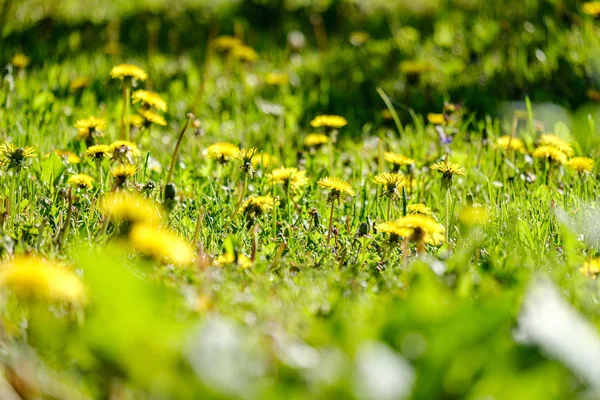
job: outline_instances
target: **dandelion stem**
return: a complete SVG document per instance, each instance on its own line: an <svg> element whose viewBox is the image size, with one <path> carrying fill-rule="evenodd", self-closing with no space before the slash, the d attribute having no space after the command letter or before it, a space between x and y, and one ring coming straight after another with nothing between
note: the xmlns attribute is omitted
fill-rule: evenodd
<svg viewBox="0 0 600 400"><path fill-rule="evenodd" d="M450 190L448 187L446 190L446 218L445 223L446 243L450 244L449 243L450 235L449 227L450 211Z"/></svg>
<svg viewBox="0 0 600 400"><path fill-rule="evenodd" d="M15 169L14 171L14 175L11 184L11 190L8 197L9 201L9 205L8 209L9 219L10 220L14 222L13 218L14 218L13 212L14 208L17 203L17 184L19 176L19 169Z"/></svg>
<svg viewBox="0 0 600 400"><path fill-rule="evenodd" d="M391 217L391 211L392 197L388 197L387 208L387 220L389 221Z"/></svg>
<svg viewBox="0 0 600 400"><path fill-rule="evenodd" d="M196 244L196 247L198 247L198 238L200 231L203 219L204 219L204 208L202 208L198 216L194 233L192 240L192 244Z"/></svg>
<svg viewBox="0 0 600 400"><path fill-rule="evenodd" d="M403 268L406 268L408 264L409 248L409 238L405 237L403 240L401 248L402 252L402 260Z"/></svg>
<svg viewBox="0 0 600 400"><path fill-rule="evenodd" d="M102 165L102 161L101 160L97 160L96 162L97 166L98 174L99 185L100 189L100 193L103 193L105 188L104 183L104 177Z"/></svg>
<svg viewBox="0 0 600 400"><path fill-rule="evenodd" d="M120 136L122 140L129 140L129 134L128 130L126 126L126 115L128 111L128 86L124 79L122 85L122 100L123 104L120 125Z"/></svg>
<svg viewBox="0 0 600 400"><path fill-rule="evenodd" d="M69 188L68 195L68 206L66 220L60 233L58 240L58 246L60 250L63 247L64 241L67 236L68 235L71 223L73 203L72 188Z"/></svg>
<svg viewBox="0 0 600 400"><path fill-rule="evenodd" d="M286 185L286 191L287 203L286 201L287 217L288 223L291 223L291 208L290 202L291 204L290 195L290 184L289 181Z"/></svg>
<svg viewBox="0 0 600 400"><path fill-rule="evenodd" d="M171 181L174 170L174 167L177 159L178 153L182 139L186 131L190 121L195 117L192 113L188 113L186 121L180 134L173 153L168 172L166 181L165 188ZM164 196L164 190L163 192L163 198Z"/></svg>
<svg viewBox="0 0 600 400"><path fill-rule="evenodd" d="M423 239L422 238L417 241L416 246L417 253L420 257L421 256L425 254L425 244ZM448 230L447 232L447 239L448 237Z"/></svg>
<svg viewBox="0 0 600 400"><path fill-rule="evenodd" d="M238 213L243 201L245 195L247 190L248 183L248 179L249 178L245 177L243 187L239 198L234 210L231 215L229 220L225 228L229 227L228 226Z"/></svg>
<svg viewBox="0 0 600 400"><path fill-rule="evenodd" d="M332 200L331 202L330 219L329 217L328 230L327 243L327 247L329 247L332 230L332 226L334 213L335 201Z"/></svg>
<svg viewBox="0 0 600 400"><path fill-rule="evenodd" d="M406 191L404 186L402 186L402 216L406 216L407 214L407 202L408 204L407 198Z"/></svg>
<svg viewBox="0 0 600 400"><path fill-rule="evenodd" d="M364 266L366 259L366 243L367 239L366 235L364 235L362 241L361 257L361 261L360 265L361 267Z"/></svg>

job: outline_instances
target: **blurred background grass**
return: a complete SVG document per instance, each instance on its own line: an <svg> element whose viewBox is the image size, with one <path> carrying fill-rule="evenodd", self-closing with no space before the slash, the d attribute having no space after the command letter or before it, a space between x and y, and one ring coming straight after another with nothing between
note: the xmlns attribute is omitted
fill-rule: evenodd
<svg viewBox="0 0 600 400"><path fill-rule="evenodd" d="M406 119L409 107L418 112L440 111L444 100L460 100L467 108L481 114L499 115L505 101L523 100L527 96L535 103L553 103L572 111L590 103L589 90L600 88L599 37L593 18L582 14L579 0L530 0L484 1L462 0L390 1L217 0L147 1L78 1L4 0L1 57L5 61L16 51L22 51L32 58L34 64L52 63L79 54L103 49L129 58L154 52L174 55L189 54L194 65L201 65L206 53L204 49L211 34L235 34L241 36L263 56L271 60L283 57L281 50L295 46L291 33L297 31L296 42L304 40L307 48L323 50L315 62L303 65L310 84L302 87L321 90L317 100L306 94L304 103L307 114L313 115L320 110L341 114L360 122L367 122L381 103L374 86L382 86ZM368 32L368 41L351 41L352 32Z"/></svg>

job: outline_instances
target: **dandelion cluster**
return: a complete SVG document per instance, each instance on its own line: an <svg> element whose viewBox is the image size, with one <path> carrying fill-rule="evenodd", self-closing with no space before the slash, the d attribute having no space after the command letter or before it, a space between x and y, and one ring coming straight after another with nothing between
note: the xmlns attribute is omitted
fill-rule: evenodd
<svg viewBox="0 0 600 400"><path fill-rule="evenodd" d="M527 14L526 23L507 12L477 12L435 1L437 8L388 4L387 13L400 6L405 25L376 12L370 2L315 2L295 2L279 8L251 1L236 7L175 5L166 12L157 0L140 20L128 5L88 11L94 23L68 9L79 25L60 26L51 3L26 18L30 27L18 27L27 7L14 1L0 13L6 22L0 94L0 343L0 393L28 398L375 398L512 398L517 391L532 399L589 397L598 380L571 365L582 350L571 346L600 324L595 297L600 266L600 244L595 226L600 190L595 162L600 151L594 107L600 103L600 85L593 77L598 31L599 4L532 0L519 12ZM560 106L580 108L565 121L540 101L559 99ZM290 13L295 17L265 29L254 22ZM534 317L547 313L551 309L553 327L569 326L569 336ZM374 28L373 14L389 22L389 31ZM141 0L132 8L146 10L148 1Z"/></svg>

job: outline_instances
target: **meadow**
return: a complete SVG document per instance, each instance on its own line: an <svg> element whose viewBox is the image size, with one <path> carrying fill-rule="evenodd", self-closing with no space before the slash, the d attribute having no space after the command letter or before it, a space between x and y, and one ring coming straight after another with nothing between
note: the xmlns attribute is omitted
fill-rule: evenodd
<svg viewBox="0 0 600 400"><path fill-rule="evenodd" d="M173 4L160 0L85 2L66 0L0 0L0 349L0 399L389 399L592 399L600 397L600 255L598 159L600 152L600 2L539 0L501 1L446 0L408 1L183 1Z"/></svg>

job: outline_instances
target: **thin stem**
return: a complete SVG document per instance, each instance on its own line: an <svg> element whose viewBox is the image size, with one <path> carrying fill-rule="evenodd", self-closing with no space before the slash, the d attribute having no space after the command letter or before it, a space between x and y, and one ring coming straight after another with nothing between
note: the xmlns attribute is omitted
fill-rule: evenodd
<svg viewBox="0 0 600 400"><path fill-rule="evenodd" d="M289 181L286 185L286 191L287 201L286 205L287 213L287 217L288 223L292 224L291 219L291 211L290 206L291 208L290 188L290 184Z"/></svg>
<svg viewBox="0 0 600 400"><path fill-rule="evenodd" d="M446 219L445 223L446 243L450 244L449 243L450 235L449 228L450 208L450 188L446 189Z"/></svg>
<svg viewBox="0 0 600 400"><path fill-rule="evenodd" d="M104 182L104 177L102 165L102 160L97 160L96 162L97 166L99 183L100 188L100 192L103 193L105 189Z"/></svg>
<svg viewBox="0 0 600 400"><path fill-rule="evenodd" d="M409 248L409 238L405 237L403 240L401 248L402 252L402 262L403 268L407 269L408 264Z"/></svg>
<svg viewBox="0 0 600 400"><path fill-rule="evenodd" d="M387 220L389 221L391 217L391 210L392 198L390 197L388 197L387 208Z"/></svg>
<svg viewBox="0 0 600 400"><path fill-rule="evenodd" d="M196 225L192 240L192 244L196 244L196 248L198 245L198 238L200 231L203 219L204 219L204 208L202 208L198 216L196 223Z"/></svg>
<svg viewBox="0 0 600 400"><path fill-rule="evenodd" d="M423 239L419 239L416 244L416 247L417 253L420 257L421 256L425 254L425 244ZM447 236L448 238L448 233Z"/></svg>
<svg viewBox="0 0 600 400"><path fill-rule="evenodd" d="M173 153L168 172L166 181L165 188L171 181L180 146L183 137L189 125L189 123L194 117L193 113L188 113L186 121L180 134ZM163 195L164 197L164 190Z"/></svg>
<svg viewBox="0 0 600 400"><path fill-rule="evenodd" d="M11 184L11 190L9 194L9 210L8 212L10 221L12 221L14 227L14 212L13 212L18 199L17 198L17 185L19 177L19 169L15 169L14 171L14 175Z"/></svg>
<svg viewBox="0 0 600 400"><path fill-rule="evenodd" d="M120 125L120 138L124 140L129 138L126 128L126 122L125 120L127 112L128 104L128 87L124 79L122 82L122 111Z"/></svg>
<svg viewBox="0 0 600 400"><path fill-rule="evenodd" d="M363 235L361 254L361 264L360 262L361 267L365 264L366 258L366 243L367 239L366 234L364 237Z"/></svg>
<svg viewBox="0 0 600 400"><path fill-rule="evenodd" d="M331 204L331 208L329 222L328 227L327 246L328 247L329 247L332 230L333 217L334 213L335 202L332 198Z"/></svg>
<svg viewBox="0 0 600 400"><path fill-rule="evenodd" d="M233 220L239 211L240 208L244 199L245 194L246 194L248 183L248 179L249 178L245 177L242 191L239 198L234 210L231 215L229 220L225 226L225 230Z"/></svg>
<svg viewBox="0 0 600 400"><path fill-rule="evenodd" d="M72 188L69 188L68 195L68 206L66 220L60 234L58 242L59 249L63 248L64 241L68 235L71 223L73 203Z"/></svg>

